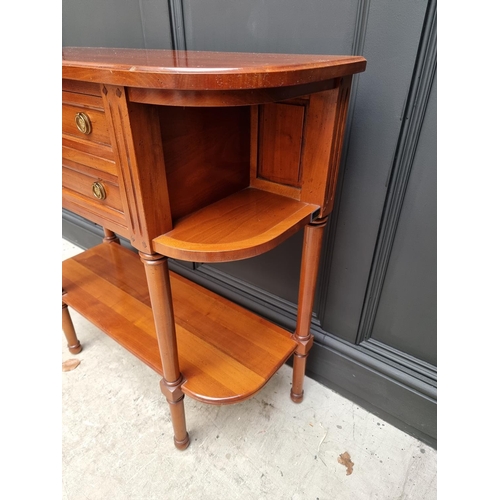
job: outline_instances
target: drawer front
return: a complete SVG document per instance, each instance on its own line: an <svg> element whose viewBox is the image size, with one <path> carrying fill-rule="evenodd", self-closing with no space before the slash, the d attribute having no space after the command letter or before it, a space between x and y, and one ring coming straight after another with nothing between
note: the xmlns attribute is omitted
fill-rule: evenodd
<svg viewBox="0 0 500 500"><path fill-rule="evenodd" d="M64 135L77 138L83 141L110 146L111 142L101 98L96 96L67 92L63 92L62 117L62 131Z"/></svg>
<svg viewBox="0 0 500 500"><path fill-rule="evenodd" d="M113 175L117 175L117 171L101 96L91 95L74 92L62 91L62 153L63 161L68 160Z"/></svg>
<svg viewBox="0 0 500 500"><path fill-rule="evenodd" d="M62 173L62 206L67 209L93 222L113 231L126 238L130 237L118 184L117 177L103 171L99 171L84 165L79 164L63 158ZM100 184L95 187L95 183ZM102 188L103 193L99 192Z"/></svg>
<svg viewBox="0 0 500 500"><path fill-rule="evenodd" d="M63 83L62 102L62 203L63 207L115 232L125 237L129 236L118 180L115 158L112 147L99 86L87 87L71 82Z"/></svg>
<svg viewBox="0 0 500 500"><path fill-rule="evenodd" d="M71 139L63 136L62 145L62 153L63 163L68 161L77 163L81 165L86 166L111 175L117 175L117 170L112 149L108 147L86 143Z"/></svg>
<svg viewBox="0 0 500 500"><path fill-rule="evenodd" d="M101 97L101 93L100 84L91 82L64 79L63 77L62 82L62 90L68 92L80 94L91 95Z"/></svg>
<svg viewBox="0 0 500 500"><path fill-rule="evenodd" d="M66 162L67 164L63 165L62 176L62 186L82 196L95 206L102 206L111 208L123 214L123 207L116 178L108 175L99 175L100 173L91 169L86 169L82 171L75 170L73 162Z"/></svg>

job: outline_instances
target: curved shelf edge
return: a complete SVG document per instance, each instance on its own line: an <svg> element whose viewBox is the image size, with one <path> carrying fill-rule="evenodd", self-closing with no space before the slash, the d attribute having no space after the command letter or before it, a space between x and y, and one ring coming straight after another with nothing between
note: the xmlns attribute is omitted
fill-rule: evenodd
<svg viewBox="0 0 500 500"><path fill-rule="evenodd" d="M201 402L216 405L234 404L247 400L260 391L277 371L294 352L297 344L291 337L289 333L267 322L256 323L253 317L245 315L247 311L239 310L237 315L232 320L232 331L226 330L222 324L221 330L214 334L210 333L210 320L204 333L197 328L195 343L184 331L178 337L178 342L180 369L185 379L182 385L182 391L190 397ZM203 354L203 359L196 360L198 348ZM230 317L232 312L229 307L224 314Z"/></svg>
<svg viewBox="0 0 500 500"><path fill-rule="evenodd" d="M289 332L218 295L170 271L180 369L185 379L182 388L187 395L205 403L218 404L229 404L243 401L259 391L295 350L296 344ZM64 302L82 315L159 374L163 374L144 268L137 254L119 245L103 243L63 262L63 274Z"/></svg>
<svg viewBox="0 0 500 500"><path fill-rule="evenodd" d="M230 395L223 396L223 395L216 396L206 395L202 393L191 390L189 379L184 382L181 387L184 394L185 394L191 398L206 404L219 405L224 405L240 403L249 399L261 390L276 372L286 361L293 353L293 350L283 361L267 378L263 379L262 383L252 389L248 389L240 394Z"/></svg>
<svg viewBox="0 0 500 500"><path fill-rule="evenodd" d="M318 206L291 199L283 196L253 188L246 188L190 215L177 222L173 230L153 240L153 247L156 252L171 258L196 262L224 262L244 259L256 256L271 250L310 222L312 215L318 210Z"/></svg>

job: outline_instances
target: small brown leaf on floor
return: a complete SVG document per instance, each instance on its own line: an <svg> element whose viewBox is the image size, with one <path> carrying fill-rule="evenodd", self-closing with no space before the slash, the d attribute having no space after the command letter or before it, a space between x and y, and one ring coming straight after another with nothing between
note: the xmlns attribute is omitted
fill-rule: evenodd
<svg viewBox="0 0 500 500"><path fill-rule="evenodd" d="M80 364L80 360L76 359L72 358L74 359L69 359L63 362L62 365L62 371L65 372L73 370Z"/></svg>
<svg viewBox="0 0 500 500"><path fill-rule="evenodd" d="M343 453L338 457L338 462L346 467L347 471L346 470L346 475L348 475L352 474L353 470L354 463L351 460L350 454L347 451Z"/></svg>

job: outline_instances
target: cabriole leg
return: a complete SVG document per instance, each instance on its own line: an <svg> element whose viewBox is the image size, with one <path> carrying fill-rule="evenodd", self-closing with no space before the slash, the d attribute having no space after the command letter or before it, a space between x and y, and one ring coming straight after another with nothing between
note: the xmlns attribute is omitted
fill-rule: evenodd
<svg viewBox="0 0 500 500"><path fill-rule="evenodd" d="M299 343L294 353L292 386L291 391L291 400L299 404L303 399L303 385L305 373L307 356L313 343L313 337L310 332L310 328L315 291L320 259L323 236L327 218L316 220L305 227L304 232L299 291L297 325L296 330L292 337Z"/></svg>
<svg viewBox="0 0 500 500"><path fill-rule="evenodd" d="M183 378L179 369L175 324L167 258L158 254L148 254L140 252L140 256L145 268L156 331L162 364L163 372L163 378L160 383L160 387L169 404L174 432L174 445L180 450L186 449L189 444L189 436L187 432L184 408L184 395L181 389Z"/></svg>

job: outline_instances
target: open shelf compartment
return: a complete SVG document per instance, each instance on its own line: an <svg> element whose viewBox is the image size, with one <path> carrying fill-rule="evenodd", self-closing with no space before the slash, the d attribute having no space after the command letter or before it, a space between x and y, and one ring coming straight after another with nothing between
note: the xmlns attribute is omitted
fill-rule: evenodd
<svg viewBox="0 0 500 500"><path fill-rule="evenodd" d="M222 262L238 260L256 256L271 250L307 224L319 209L317 205L302 202L274 193L248 187L195 212L177 221L171 231L154 239L153 247L156 252L172 258L196 262Z"/></svg>
<svg viewBox="0 0 500 500"><path fill-rule="evenodd" d="M175 316L180 368L185 380L182 386L183 392L197 400L214 404L227 404L245 400L261 389L270 378L284 363L293 352L296 345L289 332L237 305L170 271ZM63 301L78 312L161 375L162 369L144 267L137 254L119 245L103 243L63 262Z"/></svg>

